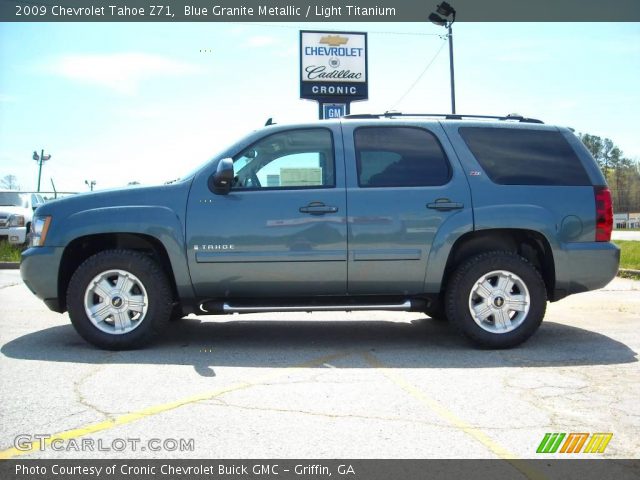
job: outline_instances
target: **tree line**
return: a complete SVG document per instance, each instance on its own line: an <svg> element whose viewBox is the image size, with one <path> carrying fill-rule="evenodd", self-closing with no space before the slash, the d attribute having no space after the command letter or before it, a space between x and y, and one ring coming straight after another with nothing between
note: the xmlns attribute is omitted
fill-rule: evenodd
<svg viewBox="0 0 640 480"><path fill-rule="evenodd" d="M584 133L579 135L579 137L595 159L604 176L611 191L615 213L621 213L640 212L640 165L637 160L626 158L620 148L610 139Z"/></svg>

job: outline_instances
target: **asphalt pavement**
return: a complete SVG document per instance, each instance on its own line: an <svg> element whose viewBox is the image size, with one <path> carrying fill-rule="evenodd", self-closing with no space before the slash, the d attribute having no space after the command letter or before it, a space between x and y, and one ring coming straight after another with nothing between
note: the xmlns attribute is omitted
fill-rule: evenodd
<svg viewBox="0 0 640 480"><path fill-rule="evenodd" d="M109 353L88 345L73 331L67 316L50 312L21 282L17 271L0 271L0 339L1 417L0 458L453 458L533 458L546 432L613 433L604 453L573 455L577 457L638 458L640 451L640 371L637 352L640 348L640 281L617 279L599 291L576 295L549 306L545 322L535 336L519 348L504 351L476 350L447 325L417 313L362 312L356 313L268 314L191 318L172 323L163 339L145 350ZM545 456L563 458L567 454L556 453Z"/></svg>

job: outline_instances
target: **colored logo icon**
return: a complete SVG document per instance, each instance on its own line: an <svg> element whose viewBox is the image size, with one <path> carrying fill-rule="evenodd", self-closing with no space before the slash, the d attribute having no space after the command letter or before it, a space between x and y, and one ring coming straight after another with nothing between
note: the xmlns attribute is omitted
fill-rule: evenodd
<svg viewBox="0 0 640 480"><path fill-rule="evenodd" d="M559 453L586 453L591 454L604 452L614 433L572 433L567 434L565 433L546 433L538 447L536 453L548 454Z"/></svg>

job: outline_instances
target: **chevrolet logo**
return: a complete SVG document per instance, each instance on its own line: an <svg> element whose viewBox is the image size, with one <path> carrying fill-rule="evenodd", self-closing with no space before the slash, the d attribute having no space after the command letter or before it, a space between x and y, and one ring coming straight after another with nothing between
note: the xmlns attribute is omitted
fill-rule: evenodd
<svg viewBox="0 0 640 480"><path fill-rule="evenodd" d="M346 37L342 37L339 35L329 35L321 37L321 38L319 43L328 45L334 47L338 47L347 43L349 39Z"/></svg>

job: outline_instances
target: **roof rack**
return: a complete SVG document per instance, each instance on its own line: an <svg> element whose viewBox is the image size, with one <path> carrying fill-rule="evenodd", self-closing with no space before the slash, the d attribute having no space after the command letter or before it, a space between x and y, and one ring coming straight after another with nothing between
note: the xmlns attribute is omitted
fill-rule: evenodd
<svg viewBox="0 0 640 480"><path fill-rule="evenodd" d="M406 117L439 117L448 120L477 119L491 119L503 121L515 121L527 123L536 123L541 124L545 123L538 119L524 117L519 115L494 116L482 115L447 114L427 113L414 113L387 112L380 114L354 114L346 115L342 118L351 119L370 119L383 118Z"/></svg>

